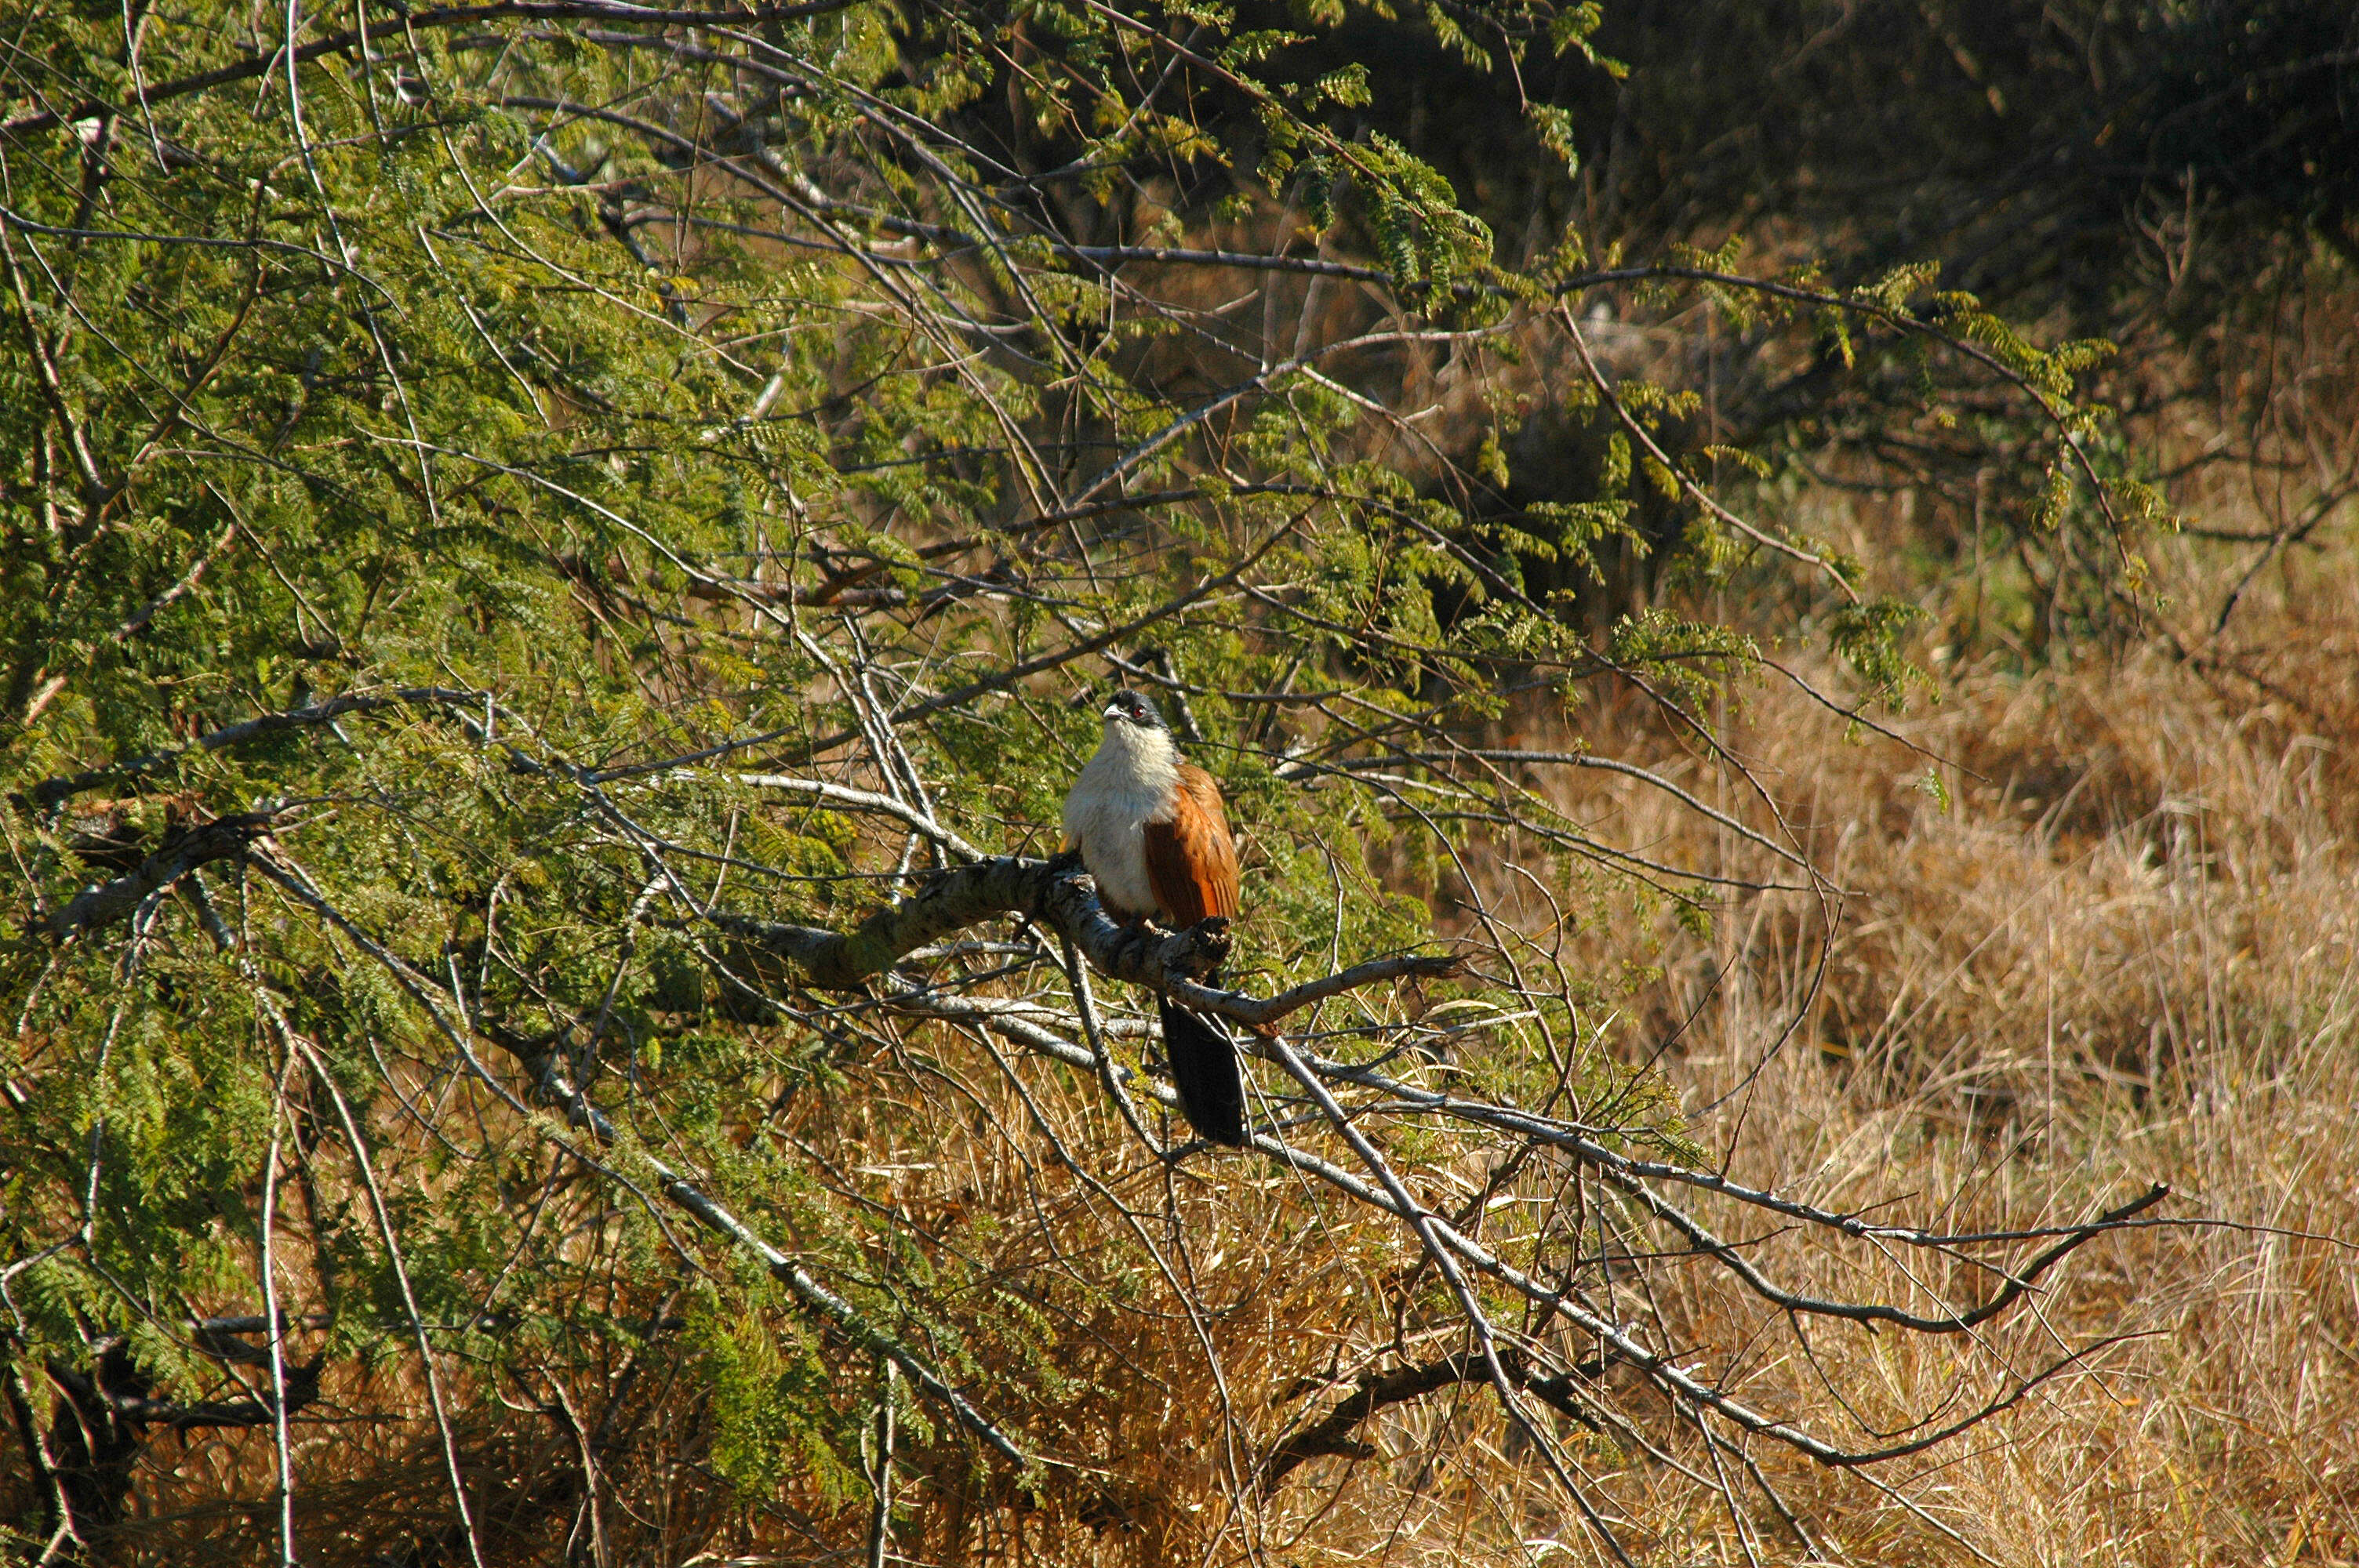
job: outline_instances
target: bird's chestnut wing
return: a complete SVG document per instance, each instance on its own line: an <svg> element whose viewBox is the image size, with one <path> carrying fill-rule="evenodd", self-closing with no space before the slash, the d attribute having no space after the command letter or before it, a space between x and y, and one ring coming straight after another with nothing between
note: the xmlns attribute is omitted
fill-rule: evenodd
<svg viewBox="0 0 2359 1568"><path fill-rule="evenodd" d="M1218 786L1208 773L1194 765L1182 765L1169 814L1145 826L1145 850L1150 881L1158 901L1180 930L1212 916L1234 918L1238 910L1239 875L1235 849Z"/></svg>

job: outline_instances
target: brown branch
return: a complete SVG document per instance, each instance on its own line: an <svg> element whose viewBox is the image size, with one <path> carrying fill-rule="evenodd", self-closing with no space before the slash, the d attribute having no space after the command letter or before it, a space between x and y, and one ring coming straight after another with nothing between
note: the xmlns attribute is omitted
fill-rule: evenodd
<svg viewBox="0 0 2359 1568"><path fill-rule="evenodd" d="M1334 974L1308 981L1266 999L1256 999L1240 992L1209 988L1187 979L1175 980L1168 988L1174 997L1203 1011L1212 1012L1263 1031L1286 1015L1344 991L1402 978L1443 979L1461 973L1462 960L1448 955L1399 955L1359 963Z"/></svg>
<svg viewBox="0 0 2359 1568"><path fill-rule="evenodd" d="M1040 917L1071 936L1094 968L1111 978L1158 986L1212 969L1227 953L1226 922L1215 920L1174 935L1147 924L1119 924L1103 913L1094 881L1071 860L1045 860L1013 856L995 857L935 874L916 893L875 911L849 932L781 925L716 914L715 924L794 966L801 982L822 989L853 989L914 952L955 932L1001 914Z"/></svg>
<svg viewBox="0 0 2359 1568"><path fill-rule="evenodd" d="M274 1423L277 1413L274 1401L266 1398L185 1402L157 1399L147 1392L146 1379L127 1368L114 1368L112 1357L107 1364L118 1379L127 1376L129 1387L115 1386L106 1375L89 1376L55 1358L47 1363L47 1373L72 1404L88 1413L101 1411L119 1421L145 1426L162 1426L183 1432L201 1429L252 1427ZM314 1363L286 1368L286 1412L291 1415L317 1400L321 1366Z"/></svg>
<svg viewBox="0 0 2359 1568"><path fill-rule="evenodd" d="M1374 1457L1375 1450L1352 1434L1361 1424L1383 1410L1452 1386L1491 1383L1491 1361L1478 1353L1466 1353L1382 1373L1365 1373L1356 1379L1354 1390L1314 1424L1288 1436L1271 1451L1261 1465L1259 1482L1264 1494L1273 1492L1297 1467L1321 1456ZM1565 1417L1593 1430L1596 1423L1574 1402L1571 1390L1575 1379L1593 1380L1603 1370L1603 1361L1584 1362L1564 1374L1535 1377L1525 1355L1509 1346L1497 1350L1498 1366L1514 1386L1538 1398Z"/></svg>

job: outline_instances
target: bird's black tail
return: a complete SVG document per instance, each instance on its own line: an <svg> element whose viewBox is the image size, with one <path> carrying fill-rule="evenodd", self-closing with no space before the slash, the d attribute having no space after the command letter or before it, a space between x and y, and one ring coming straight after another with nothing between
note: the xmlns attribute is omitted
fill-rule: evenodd
<svg viewBox="0 0 2359 1568"><path fill-rule="evenodd" d="M1245 1126L1245 1092L1238 1049L1222 1021L1195 1012L1165 997L1159 997L1159 1013L1171 1074L1187 1119L1199 1135L1212 1143L1240 1148L1248 1142Z"/></svg>

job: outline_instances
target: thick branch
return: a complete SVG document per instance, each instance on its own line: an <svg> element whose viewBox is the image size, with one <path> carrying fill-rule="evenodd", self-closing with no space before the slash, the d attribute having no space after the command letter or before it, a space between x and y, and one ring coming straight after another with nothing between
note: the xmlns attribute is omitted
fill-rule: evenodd
<svg viewBox="0 0 2359 1568"><path fill-rule="evenodd" d="M801 983L823 989L851 989L956 931L1001 915L1018 914L1040 919L1071 938L1096 970L1113 979L1157 987L1196 1008L1257 1028L1341 991L1406 976L1437 977L1455 971L1456 960L1442 956L1401 956L1375 960L1262 999L1195 982L1227 956L1226 921L1212 920L1175 935L1148 925L1116 923L1101 907L1094 881L1071 860L995 856L936 874L915 893L875 911L848 932L766 922L741 915L717 914L716 924L768 956L788 963Z"/></svg>
<svg viewBox="0 0 2359 1568"><path fill-rule="evenodd" d="M48 934L57 941L127 918L147 898L206 862L240 855L270 827L276 814L259 811L220 819L177 838L129 872L104 884L86 890L46 922Z"/></svg>
<svg viewBox="0 0 2359 1568"><path fill-rule="evenodd" d="M1175 935L1146 925L1119 925L1102 912L1093 881L1071 860L1043 860L1022 857L995 857L933 875L916 893L875 911L849 932L767 923L734 916L717 916L724 927L795 967L804 983L825 989L852 989L915 951L964 928L1002 914L1020 914L1043 919L1072 936L1095 968L1112 978L1160 986L1171 976L1204 972L1226 955L1226 932L1212 923Z"/></svg>

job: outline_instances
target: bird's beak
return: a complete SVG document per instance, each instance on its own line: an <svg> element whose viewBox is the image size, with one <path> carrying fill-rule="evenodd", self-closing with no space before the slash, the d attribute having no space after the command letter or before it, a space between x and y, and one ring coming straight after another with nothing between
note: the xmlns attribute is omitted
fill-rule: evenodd
<svg viewBox="0 0 2359 1568"><path fill-rule="evenodd" d="M1103 710L1102 716L1105 719L1110 721L1119 719L1125 717L1120 702L1111 702Z"/></svg>

